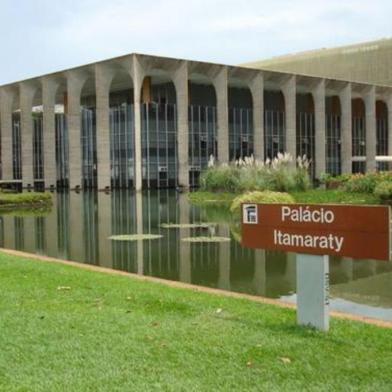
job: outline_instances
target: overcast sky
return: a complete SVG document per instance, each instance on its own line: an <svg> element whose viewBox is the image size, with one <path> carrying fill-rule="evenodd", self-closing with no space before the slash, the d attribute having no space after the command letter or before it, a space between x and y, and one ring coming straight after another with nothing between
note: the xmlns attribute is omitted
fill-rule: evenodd
<svg viewBox="0 0 392 392"><path fill-rule="evenodd" d="M14 81L133 52L152 54L222 63L233 64L294 52L317 48L336 46L392 36L392 0L327 0L323 1L295 0L148 0L93 0L34 0L0 0L0 84Z"/></svg>

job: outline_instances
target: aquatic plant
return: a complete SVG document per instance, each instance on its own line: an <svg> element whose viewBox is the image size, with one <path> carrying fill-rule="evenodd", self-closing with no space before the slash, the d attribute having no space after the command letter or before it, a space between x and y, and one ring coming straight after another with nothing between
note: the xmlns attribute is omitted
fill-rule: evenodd
<svg viewBox="0 0 392 392"><path fill-rule="evenodd" d="M195 243L212 243L227 242L231 241L231 239L227 237L213 236L200 236L196 237L187 237L182 239L182 241L186 242Z"/></svg>
<svg viewBox="0 0 392 392"><path fill-rule="evenodd" d="M113 235L109 237L108 238L108 239L116 241L132 241L149 240L158 239L163 237L162 235L150 234L125 234L121 235Z"/></svg>

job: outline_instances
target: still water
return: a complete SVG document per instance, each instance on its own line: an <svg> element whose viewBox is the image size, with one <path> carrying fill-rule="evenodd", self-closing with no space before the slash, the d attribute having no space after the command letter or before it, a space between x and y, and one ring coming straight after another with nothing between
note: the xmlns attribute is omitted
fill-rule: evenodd
<svg viewBox="0 0 392 392"><path fill-rule="evenodd" d="M241 231L225 208L214 206L202 207L189 204L186 195L167 190L138 192L128 191L115 191L111 193L93 192L53 193L54 206L50 213L43 215L1 215L0 220L0 246L35 253L147 275L250 294L295 301L296 279L295 254L242 248L239 241ZM355 260L348 258L330 258L331 309L388 320L392 320L392 263L369 260ZM163 235L160 239L130 242L109 240L110 235L131 234L149 233ZM212 235L232 238L230 242L212 243L191 243L182 241L183 237ZM163 228L161 224L174 223L186 223L212 222L216 224L210 228Z"/></svg>

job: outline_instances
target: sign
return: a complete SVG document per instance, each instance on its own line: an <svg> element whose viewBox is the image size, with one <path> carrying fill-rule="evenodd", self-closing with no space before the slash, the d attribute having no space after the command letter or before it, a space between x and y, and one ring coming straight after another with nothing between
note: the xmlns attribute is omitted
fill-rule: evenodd
<svg viewBox="0 0 392 392"><path fill-rule="evenodd" d="M390 260L390 211L388 206L321 205L293 204L242 204L242 246L252 248L258 248L316 255L326 255L385 260Z"/></svg>

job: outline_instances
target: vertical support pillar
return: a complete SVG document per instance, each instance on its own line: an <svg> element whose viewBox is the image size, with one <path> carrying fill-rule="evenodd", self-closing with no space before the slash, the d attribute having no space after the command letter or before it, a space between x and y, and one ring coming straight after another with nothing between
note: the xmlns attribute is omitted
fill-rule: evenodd
<svg viewBox="0 0 392 392"><path fill-rule="evenodd" d="M44 78L42 81L43 113L43 131L44 175L45 188L56 187L56 157L55 150L56 152L55 139L55 96L58 84L49 78Z"/></svg>
<svg viewBox="0 0 392 392"><path fill-rule="evenodd" d="M228 72L227 67L222 67L218 73L213 79L213 84L215 88L217 101L217 130L218 152L218 161L221 163L229 163L229 138L228 111Z"/></svg>
<svg viewBox="0 0 392 392"><path fill-rule="evenodd" d="M297 254L297 322L301 325L308 325L327 332L329 328L329 256L321 256Z"/></svg>
<svg viewBox="0 0 392 392"><path fill-rule="evenodd" d="M137 192L135 196L136 200L136 231L138 235L143 235L143 201L141 192ZM144 255L143 240L137 240L137 274L142 275L144 274Z"/></svg>
<svg viewBox="0 0 392 392"><path fill-rule="evenodd" d="M179 230L180 236L179 240L180 244L180 253L179 278L181 282L191 283L191 270L192 272L191 263L191 243L180 240L183 238L190 237L190 228L180 228ZM180 224L189 224L189 212L190 206L187 195L185 193L181 193L179 196Z"/></svg>
<svg viewBox="0 0 392 392"><path fill-rule="evenodd" d="M254 153L254 157L259 160L265 160L264 153L264 81L262 73L258 73L252 80L250 83L250 88L252 96L253 104L253 135Z"/></svg>
<svg viewBox="0 0 392 392"><path fill-rule="evenodd" d="M135 169L134 184L136 192L142 190L142 162L141 139L141 108L140 104L141 96L141 89L144 77L143 69L136 54L133 58L132 74L132 78L134 86L134 133L134 147Z"/></svg>
<svg viewBox="0 0 392 392"><path fill-rule="evenodd" d="M317 85L312 92L314 101L315 115L315 152L314 156L315 172L315 177L320 180L321 174L326 173L326 127L325 104L325 81L323 78Z"/></svg>
<svg viewBox="0 0 392 392"><path fill-rule="evenodd" d="M352 97L351 84L347 82L347 85L340 91L339 95L341 107L341 151L342 173L347 174L352 173Z"/></svg>
<svg viewBox="0 0 392 392"><path fill-rule="evenodd" d="M96 120L97 154L97 182L98 190L102 190L110 187L111 183L110 160L110 136L109 113L109 94L111 82L114 74L104 66L106 65L98 64L95 67L95 78L96 100Z"/></svg>
<svg viewBox="0 0 392 392"><path fill-rule="evenodd" d="M50 214L45 217L45 231L46 245L47 255L53 257L58 257L58 210L57 208L52 208ZM59 194L55 193L52 195L53 199L53 205L56 206L58 205L57 197Z"/></svg>
<svg viewBox="0 0 392 392"><path fill-rule="evenodd" d="M85 261L85 248L83 226L81 219L83 215L83 195L78 192L70 192L69 209L69 215L70 237L70 260L79 261ZM91 262L94 260L86 260Z"/></svg>
<svg viewBox="0 0 392 392"><path fill-rule="evenodd" d="M286 138L285 149L287 153L291 155L295 163L297 155L296 150L296 77L292 76L282 84L282 92L284 96L285 102L285 126Z"/></svg>
<svg viewBox="0 0 392 392"><path fill-rule="evenodd" d="M177 147L178 169L178 184L180 187L189 188L189 183L188 142L189 129L188 120L188 63L184 60L178 69L174 72L173 79L176 90L177 114Z"/></svg>
<svg viewBox="0 0 392 392"><path fill-rule="evenodd" d="M375 88L373 85L366 94L364 99L365 103L366 113L366 172L371 172L376 170L376 103Z"/></svg>
<svg viewBox="0 0 392 392"><path fill-rule="evenodd" d="M0 89L0 118L1 140L1 171L2 179L7 180L13 179L13 168L12 145L12 105L14 98L14 93L3 88L4 89Z"/></svg>
<svg viewBox="0 0 392 392"><path fill-rule="evenodd" d="M22 159L22 183L24 187L34 186L33 165L33 125L32 108L35 91L34 87L25 83L20 83L20 99L21 121L21 137Z"/></svg>

